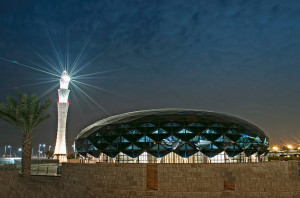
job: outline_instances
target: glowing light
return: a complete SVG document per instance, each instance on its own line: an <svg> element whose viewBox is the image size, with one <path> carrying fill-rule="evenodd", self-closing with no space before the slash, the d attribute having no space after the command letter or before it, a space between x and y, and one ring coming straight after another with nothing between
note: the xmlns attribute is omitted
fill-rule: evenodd
<svg viewBox="0 0 300 198"><path fill-rule="evenodd" d="M300 146L296 149L300 150Z"/></svg>
<svg viewBox="0 0 300 198"><path fill-rule="evenodd" d="M292 148L293 150L293 146L291 145L287 145L287 148L291 150Z"/></svg>
<svg viewBox="0 0 300 198"><path fill-rule="evenodd" d="M68 89L69 83L71 79L67 72L68 71L63 71L60 79L60 89Z"/></svg>
<svg viewBox="0 0 300 198"><path fill-rule="evenodd" d="M58 120L57 135L55 148L54 153L54 159L58 159L60 163L61 162L65 162L67 161L66 152L66 130L67 116L69 105L68 99L70 91L68 88L69 83L71 79L67 72L68 71L63 71L60 80L60 89L58 90L59 98L59 103L57 103L58 115Z"/></svg>
<svg viewBox="0 0 300 198"><path fill-rule="evenodd" d="M276 151L280 149L276 146L274 146L273 145L272 150Z"/></svg>

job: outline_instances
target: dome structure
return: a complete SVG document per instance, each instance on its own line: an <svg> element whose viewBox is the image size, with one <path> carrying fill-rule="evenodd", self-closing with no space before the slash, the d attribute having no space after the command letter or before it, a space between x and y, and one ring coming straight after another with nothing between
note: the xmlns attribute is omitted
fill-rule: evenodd
<svg viewBox="0 0 300 198"><path fill-rule="evenodd" d="M144 153L149 154L155 158L159 159L171 153L175 153L183 158L188 158L199 152L210 159L221 153L225 154L228 158L232 158L238 155L242 155L248 157L254 154L260 156L268 152L268 138L262 130L246 121L235 117L219 113L196 110L184 109L155 109L153 110L148 110L131 112L113 116L107 118L94 123L81 131L76 138L75 143L76 152L85 156L87 153L96 157L102 154L114 159L120 154L128 156L131 158L136 159Z"/></svg>

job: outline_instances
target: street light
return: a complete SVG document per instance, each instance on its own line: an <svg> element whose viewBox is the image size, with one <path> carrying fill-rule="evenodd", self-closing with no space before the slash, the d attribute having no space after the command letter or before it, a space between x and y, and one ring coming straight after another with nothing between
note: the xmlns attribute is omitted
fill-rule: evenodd
<svg viewBox="0 0 300 198"><path fill-rule="evenodd" d="M273 145L272 150L277 151L280 149L276 146L274 146Z"/></svg>
<svg viewBox="0 0 300 198"><path fill-rule="evenodd" d="M51 145L49 145L49 152L51 149Z"/></svg>
<svg viewBox="0 0 300 198"><path fill-rule="evenodd" d="M22 148L19 148L18 150L20 153L21 155L22 151Z"/></svg>
<svg viewBox="0 0 300 198"><path fill-rule="evenodd" d="M42 153L42 151L38 151L39 153L39 159Z"/></svg>
<svg viewBox="0 0 300 198"><path fill-rule="evenodd" d="M40 159L41 149L40 151L41 144L39 144L39 148L38 153L39 153L39 157Z"/></svg>
<svg viewBox="0 0 300 198"><path fill-rule="evenodd" d="M8 147L10 150L10 159L11 157L11 148L12 148L9 144Z"/></svg>
<svg viewBox="0 0 300 198"><path fill-rule="evenodd" d="M287 145L287 148L290 150L294 149L293 148L293 146L291 145Z"/></svg>
<svg viewBox="0 0 300 198"><path fill-rule="evenodd" d="M5 146L5 158L6 156L6 144Z"/></svg>
<svg viewBox="0 0 300 198"><path fill-rule="evenodd" d="M43 144L44 152L45 155L45 150L46 144Z"/></svg>

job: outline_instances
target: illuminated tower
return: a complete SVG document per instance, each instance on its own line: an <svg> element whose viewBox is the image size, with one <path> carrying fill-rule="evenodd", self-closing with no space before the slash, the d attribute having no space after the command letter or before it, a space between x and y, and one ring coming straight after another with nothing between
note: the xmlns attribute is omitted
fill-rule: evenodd
<svg viewBox="0 0 300 198"><path fill-rule="evenodd" d="M70 78L67 72L63 70L63 72L60 79L60 89L58 89L58 92L59 100L57 104L58 114L58 118L57 135L54 153L54 159L59 159L59 163L68 161L67 160L66 145L66 125L68 109L69 105L68 98L70 90L69 91L68 87L70 80Z"/></svg>

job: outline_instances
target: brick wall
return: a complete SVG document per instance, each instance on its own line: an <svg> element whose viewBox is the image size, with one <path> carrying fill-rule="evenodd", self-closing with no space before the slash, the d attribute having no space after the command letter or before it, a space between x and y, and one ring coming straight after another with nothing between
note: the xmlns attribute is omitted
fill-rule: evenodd
<svg viewBox="0 0 300 198"><path fill-rule="evenodd" d="M19 177L16 170L4 170L0 169L0 197L24 198L29 197L53 198L100 197L107 198L122 197L126 198L131 197L169 197L234 197L300 197L300 180L298 166L298 161L273 161L275 162L252 163L220 164L151 164L150 166L146 164L110 164L106 163L96 164L81 164L69 163L63 164L61 177L33 176L26 178ZM149 186L158 186L157 190L152 190ZM5 180L9 180L8 184Z"/></svg>
<svg viewBox="0 0 300 198"><path fill-rule="evenodd" d="M14 191L16 188L16 184L18 180L18 170L17 170L15 165L3 165L5 166L0 166L0 198L15 196L15 192Z"/></svg>

